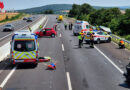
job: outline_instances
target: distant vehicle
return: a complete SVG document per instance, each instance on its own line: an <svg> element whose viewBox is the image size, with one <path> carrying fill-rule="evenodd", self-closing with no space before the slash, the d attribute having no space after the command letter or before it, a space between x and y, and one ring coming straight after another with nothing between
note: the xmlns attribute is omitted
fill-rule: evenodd
<svg viewBox="0 0 130 90"><path fill-rule="evenodd" d="M39 36L39 37L46 36L51 36L52 38L56 36L57 35L56 31L52 28L45 28L40 31L35 32L35 34Z"/></svg>
<svg viewBox="0 0 130 90"><path fill-rule="evenodd" d="M3 31L13 31L14 30L14 26L11 24L7 24L3 27Z"/></svg>
<svg viewBox="0 0 130 90"><path fill-rule="evenodd" d="M110 28L103 26L99 26L99 28L103 31L108 32L108 34L111 34L112 33Z"/></svg>
<svg viewBox="0 0 130 90"><path fill-rule="evenodd" d="M85 31L85 29L88 30L89 30L90 26L90 24L86 21L76 21L76 23L74 24L73 33L74 37L75 36L79 34L79 32L82 32L80 31L84 29Z"/></svg>
<svg viewBox="0 0 130 90"><path fill-rule="evenodd" d="M102 31L93 31L94 37L94 42L98 44L101 42L111 42L111 36L108 34ZM90 33L91 32L87 31L85 37L86 44L87 43L89 43L90 39Z"/></svg>
<svg viewBox="0 0 130 90"><path fill-rule="evenodd" d="M61 15L58 16L58 20L59 22L63 21L63 16Z"/></svg>
<svg viewBox="0 0 130 90"><path fill-rule="evenodd" d="M27 20L26 16L25 18L24 16L23 20Z"/></svg>
<svg viewBox="0 0 130 90"><path fill-rule="evenodd" d="M11 52L10 54L11 58L11 62L13 65L21 63L31 63L35 66L37 65L38 57L39 53L38 55L38 48L37 35L36 35L33 33L29 32L29 30L24 30L22 31L23 30L16 32L15 33L12 37L11 46Z"/></svg>
<svg viewBox="0 0 130 90"><path fill-rule="evenodd" d="M28 18L27 21L28 22L32 22L32 18Z"/></svg>

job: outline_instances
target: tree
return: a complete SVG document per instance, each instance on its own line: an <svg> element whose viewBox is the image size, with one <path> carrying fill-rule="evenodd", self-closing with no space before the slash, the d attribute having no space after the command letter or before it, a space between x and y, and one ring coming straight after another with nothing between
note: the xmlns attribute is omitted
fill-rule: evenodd
<svg viewBox="0 0 130 90"><path fill-rule="evenodd" d="M77 17L80 13L80 5L74 4L73 4L72 8L69 13L69 17Z"/></svg>
<svg viewBox="0 0 130 90"><path fill-rule="evenodd" d="M47 10L43 12L45 13L43 14L53 14L54 13L53 10Z"/></svg>
<svg viewBox="0 0 130 90"><path fill-rule="evenodd" d="M82 4L81 7L80 12L84 14L89 14L93 11L95 10L92 6L86 3L84 4Z"/></svg>

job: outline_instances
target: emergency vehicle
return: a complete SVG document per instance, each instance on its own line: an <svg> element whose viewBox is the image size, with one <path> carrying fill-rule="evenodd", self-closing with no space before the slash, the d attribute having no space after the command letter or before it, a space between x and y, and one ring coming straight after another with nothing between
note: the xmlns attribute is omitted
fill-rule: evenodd
<svg viewBox="0 0 130 90"><path fill-rule="evenodd" d="M94 34L94 42L98 44L101 42L111 42L111 36L108 34L102 31L99 31L95 30L91 32ZM85 37L85 39L83 39L87 42L85 43L89 43L90 39L90 31L87 31Z"/></svg>
<svg viewBox="0 0 130 90"><path fill-rule="evenodd" d="M61 15L58 16L58 21L61 21L59 22L63 21L63 16Z"/></svg>
<svg viewBox="0 0 130 90"><path fill-rule="evenodd" d="M36 36L33 32L32 34L29 30L20 30L22 31L14 32L16 33L12 36L11 47L11 52L10 57L11 55L11 61L13 65L20 63L33 63L35 67L37 64L39 52L38 54L38 47L37 34Z"/></svg>
<svg viewBox="0 0 130 90"><path fill-rule="evenodd" d="M74 24L73 33L74 37L75 36L79 34L79 31L80 33L82 29L83 30L89 31L90 27L90 24L86 21L76 21L76 23Z"/></svg>

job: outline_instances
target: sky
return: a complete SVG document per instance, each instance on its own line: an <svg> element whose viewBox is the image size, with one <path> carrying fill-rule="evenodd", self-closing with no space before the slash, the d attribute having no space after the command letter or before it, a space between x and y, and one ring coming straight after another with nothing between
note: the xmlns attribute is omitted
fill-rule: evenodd
<svg viewBox="0 0 130 90"><path fill-rule="evenodd" d="M4 3L5 9L6 10L17 10L29 8L42 6L50 4L75 4L73 3L77 4L80 4L87 3L94 6L103 6L107 7L112 6L130 6L130 0L0 0L1 1Z"/></svg>

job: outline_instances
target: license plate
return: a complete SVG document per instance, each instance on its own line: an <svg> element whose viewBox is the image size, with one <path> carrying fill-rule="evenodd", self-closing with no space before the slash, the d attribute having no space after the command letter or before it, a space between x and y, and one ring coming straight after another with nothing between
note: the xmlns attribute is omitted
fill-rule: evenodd
<svg viewBox="0 0 130 90"><path fill-rule="evenodd" d="M24 62L24 60L15 60L15 62Z"/></svg>

